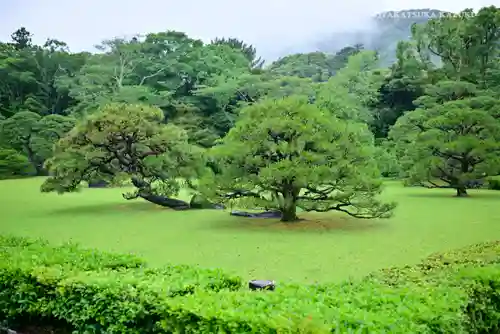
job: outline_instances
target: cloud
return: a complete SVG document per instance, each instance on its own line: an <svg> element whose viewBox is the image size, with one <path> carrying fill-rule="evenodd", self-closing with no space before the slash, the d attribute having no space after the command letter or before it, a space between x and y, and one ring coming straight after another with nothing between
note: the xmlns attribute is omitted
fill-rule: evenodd
<svg viewBox="0 0 500 334"><path fill-rule="evenodd" d="M40 44L50 37L59 39L68 43L73 51L89 50L100 41L111 37L169 30L183 31L194 37L208 41L216 37L238 37L256 46L260 53L271 57L291 46L305 43L316 36L333 32L355 29L366 24L368 18L379 12L412 8L434 8L456 12L468 7L479 8L494 3L490 1L450 0L431 1L427 0L385 0L380 1L356 0L341 1L327 0L288 1L284 0L255 0L251 2L243 2L231 0L213 0L209 1L195 0L172 1L162 0L96 0L76 1L48 0L3 0L0 4L0 40L8 40L11 33L22 25L34 34L35 41Z"/></svg>

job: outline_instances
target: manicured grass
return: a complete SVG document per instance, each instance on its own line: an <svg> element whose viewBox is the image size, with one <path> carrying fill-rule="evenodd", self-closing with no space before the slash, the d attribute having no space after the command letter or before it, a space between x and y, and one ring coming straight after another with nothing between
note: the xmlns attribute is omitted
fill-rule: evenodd
<svg viewBox="0 0 500 334"><path fill-rule="evenodd" d="M145 258L153 265L168 263L198 264L203 267L219 267L239 274L246 278L256 278L306 282L340 280L352 276L358 277L380 268L414 263L431 253L482 241L500 239L500 191L470 190L471 198L455 198L453 190L431 190L419 188L405 188L396 182L388 182L385 197L400 203L393 219L376 221L351 219L340 214L303 214L309 221L287 226L275 221L233 217L223 211L208 210L181 212L170 211L141 201L125 201L121 195L122 189L85 189L81 193L62 195L39 193L39 187L43 179L32 179L0 181L0 200L1 206L0 233L44 238L57 243L71 239L85 246L122 252L133 252Z"/></svg>

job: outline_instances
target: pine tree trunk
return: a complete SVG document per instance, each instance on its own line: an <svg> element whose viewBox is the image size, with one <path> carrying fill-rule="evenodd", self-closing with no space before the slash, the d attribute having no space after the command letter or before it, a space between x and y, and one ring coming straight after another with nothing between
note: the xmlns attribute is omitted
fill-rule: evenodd
<svg viewBox="0 0 500 334"><path fill-rule="evenodd" d="M459 197L467 197L468 195L467 191L465 187L461 186L461 187L456 188L457 193L456 196Z"/></svg>
<svg viewBox="0 0 500 334"><path fill-rule="evenodd" d="M296 196L293 189L289 189L291 190L283 193L283 207L281 210L282 214L281 221L284 222L293 222L298 220L298 218L296 212L296 204L297 206Z"/></svg>
<svg viewBox="0 0 500 334"><path fill-rule="evenodd" d="M293 222L298 220L298 218L296 214L296 208L294 205L293 207L283 208L282 213L281 221L284 222Z"/></svg>

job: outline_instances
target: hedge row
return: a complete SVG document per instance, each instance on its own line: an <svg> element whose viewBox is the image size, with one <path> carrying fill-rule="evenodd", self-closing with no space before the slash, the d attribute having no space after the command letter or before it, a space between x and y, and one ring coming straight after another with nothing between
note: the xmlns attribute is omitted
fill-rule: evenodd
<svg viewBox="0 0 500 334"><path fill-rule="evenodd" d="M0 320L6 320L2 327L18 327L27 323L41 325L54 325L82 333L154 333L150 328L162 319L165 300L203 290L219 291L225 289L232 291L241 289L242 282L240 277L228 275L218 270L201 269L183 265L158 268L148 268L145 262L131 255L119 255L80 248L72 243L61 246L52 246L45 242L13 237L0 237Z"/></svg>
<svg viewBox="0 0 500 334"><path fill-rule="evenodd" d="M397 286L408 283L420 284L434 281L438 284L442 279L446 280L446 278L449 274L465 268L474 267L481 267L500 264L500 241L490 241L471 245L463 248L432 254L416 265L383 269L367 277L368 280L375 280L391 286Z"/></svg>
<svg viewBox="0 0 500 334"><path fill-rule="evenodd" d="M74 244L69 243L56 247L51 246L46 240L31 240L26 238L5 236L0 235L0 259L7 261L32 267L43 266L60 265L81 270L123 269L144 267L147 264L141 259L132 255L107 253L90 249L83 249Z"/></svg>
<svg viewBox="0 0 500 334"><path fill-rule="evenodd" d="M231 290L240 289L242 285L241 277L226 274L218 269L202 269L185 265L172 265L159 268L148 268L145 261L133 255L109 253L91 249L84 249L75 244L68 243L60 246L53 246L43 240L30 240L25 238L0 236L0 258L2 258L1 267L15 268L35 272L41 271L46 275L49 271L59 277L93 277L99 279L103 276L110 278L117 276L126 281L139 281L149 284L153 281L161 286L166 286L171 290L173 295L185 294L198 288L216 291L227 288ZM182 286L182 290L172 289L176 285Z"/></svg>
<svg viewBox="0 0 500 334"><path fill-rule="evenodd" d="M460 250L432 256L416 266L382 271L357 282L315 285L279 285L276 291L252 292L242 287L241 279L213 270L203 270L185 266L172 266L161 269L148 269L142 261L129 256L123 257L84 250L71 246L53 247L44 243L11 238L0 238L2 261L0 265L0 316L7 320L9 326L15 326L22 322L45 321L79 333L355 333L491 333L500 331L500 242L480 244Z"/></svg>
<svg viewBox="0 0 500 334"><path fill-rule="evenodd" d="M500 333L500 242L487 242L444 253L433 254L417 265L383 270L356 282L303 286L282 286L274 293L256 294L249 292L221 293L203 292L195 296L187 296L175 299L176 305L171 307L182 311L197 319L202 332L215 332L222 328L228 332L253 332L274 333L278 332L343 333Z"/></svg>

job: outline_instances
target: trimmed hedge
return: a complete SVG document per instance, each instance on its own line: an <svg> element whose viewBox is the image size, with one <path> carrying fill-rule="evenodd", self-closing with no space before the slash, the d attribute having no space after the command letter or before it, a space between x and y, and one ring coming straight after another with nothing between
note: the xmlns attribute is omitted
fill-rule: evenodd
<svg viewBox="0 0 500 334"><path fill-rule="evenodd" d="M463 248L432 254L419 263L412 266L396 267L385 269L368 276L367 279L381 282L386 285L393 286L403 285L408 283L421 284L425 284L431 282L439 283L449 275L462 269L472 267L478 268L490 265L496 265L500 264L500 241L491 241L471 245Z"/></svg>
<svg viewBox="0 0 500 334"><path fill-rule="evenodd" d="M465 320L461 307L467 302L467 295L459 289L439 286L432 290L416 286L392 288L373 282L365 282L361 284L328 285L299 287L295 286L285 286L272 293L259 293L245 292L231 293L223 292L216 294L205 291L196 296L187 296L173 300L176 304L170 302L170 308L183 315L181 319L196 319L197 333L223 332L228 333L386 333L435 333L437 329L444 332L451 332L462 327Z"/></svg>
<svg viewBox="0 0 500 334"><path fill-rule="evenodd" d="M492 179L488 181L488 189L493 190L500 190L500 180L496 179Z"/></svg>
<svg viewBox="0 0 500 334"><path fill-rule="evenodd" d="M199 320L198 325L209 332L222 328L228 331L229 325L235 326L233 332L297 332L309 328L311 333L333 332L342 333L494 333L500 332L500 241L477 244L447 252L433 254L416 265L382 270L367 277L359 282L349 282L341 284L306 286L280 286L276 292L257 295L250 292L229 293L225 292L216 294L208 292L176 299L178 309L204 320ZM242 312L233 312L235 308ZM218 327L213 324L218 320Z"/></svg>
<svg viewBox="0 0 500 334"><path fill-rule="evenodd" d="M80 248L71 244L56 247L44 242L12 237L0 237L0 320L5 319L7 325L14 328L27 323L39 325L54 324L82 333L154 333L152 327L161 320L166 300L203 290L219 291L224 289L237 290L242 287L241 278L223 273L219 270L200 269L184 265L159 268L147 268L145 262L131 255L118 255Z"/></svg>
<svg viewBox="0 0 500 334"><path fill-rule="evenodd" d="M138 268L145 266L146 262L134 255L118 254L109 253L90 249L82 249L75 244L67 243L58 247L54 247L44 240L31 240L26 238L5 236L0 235L0 255L2 261L7 260L11 263L32 267L43 266L61 265L81 270L92 270Z"/></svg>
<svg viewBox="0 0 500 334"><path fill-rule="evenodd" d="M337 284L305 285L279 285L276 291L258 292L247 291L240 278L225 274L217 270L206 270L185 266L171 266L159 269L148 269L145 263L133 257L108 254L80 249L74 245L54 247L42 242L32 242L24 239L0 238L0 314L10 327L18 325L23 321L31 322L43 320L78 333L350 333L487 333L498 332L500 317L500 243L496 242L475 245L459 250L431 256L416 266L383 270L360 281Z"/></svg>

